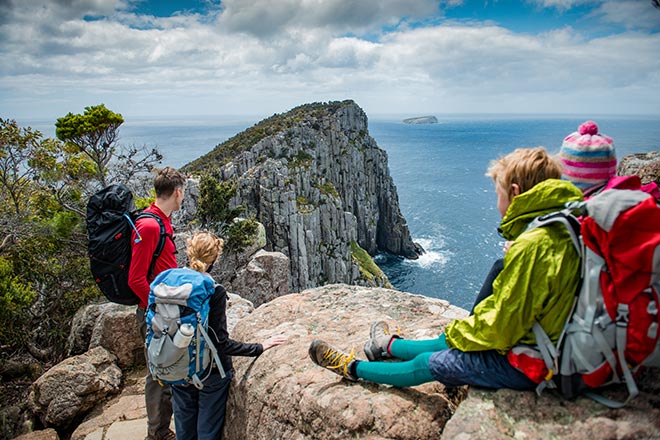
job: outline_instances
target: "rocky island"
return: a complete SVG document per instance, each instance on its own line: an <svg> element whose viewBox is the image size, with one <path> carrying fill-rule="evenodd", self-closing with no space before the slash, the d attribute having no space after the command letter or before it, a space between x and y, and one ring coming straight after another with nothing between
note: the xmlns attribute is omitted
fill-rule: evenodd
<svg viewBox="0 0 660 440"><path fill-rule="evenodd" d="M431 124L438 123L438 119L434 116L422 116L420 117L415 117L404 119L402 122L406 124Z"/></svg>

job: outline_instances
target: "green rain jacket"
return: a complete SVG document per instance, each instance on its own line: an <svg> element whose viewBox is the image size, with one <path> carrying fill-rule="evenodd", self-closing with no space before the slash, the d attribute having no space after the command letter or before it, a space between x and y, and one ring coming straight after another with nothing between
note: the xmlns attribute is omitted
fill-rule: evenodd
<svg viewBox="0 0 660 440"><path fill-rule="evenodd" d="M538 321L553 342L557 342L570 310L579 280L580 260L564 225L556 223L525 232L528 225L535 217L563 209L566 202L583 200L581 191L568 181L549 179L538 184L528 191L514 197L500 225L501 233L505 239L514 241L504 258L504 267L493 283L493 294L477 305L472 316L451 322L445 330L448 346L463 351L479 351L495 349L504 354L514 346L521 344L536 344L532 329L533 324Z"/></svg>

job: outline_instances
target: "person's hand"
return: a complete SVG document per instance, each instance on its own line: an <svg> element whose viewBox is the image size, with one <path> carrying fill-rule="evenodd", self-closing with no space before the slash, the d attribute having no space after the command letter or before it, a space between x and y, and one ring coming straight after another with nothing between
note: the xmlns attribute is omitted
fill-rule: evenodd
<svg viewBox="0 0 660 440"><path fill-rule="evenodd" d="M505 241L503 249L505 249L504 250L505 255L508 251L513 242L514 241Z"/></svg>
<svg viewBox="0 0 660 440"><path fill-rule="evenodd" d="M263 350L265 351L275 346L280 345L288 341L288 337L284 335L278 335L269 338L263 342L262 341Z"/></svg>

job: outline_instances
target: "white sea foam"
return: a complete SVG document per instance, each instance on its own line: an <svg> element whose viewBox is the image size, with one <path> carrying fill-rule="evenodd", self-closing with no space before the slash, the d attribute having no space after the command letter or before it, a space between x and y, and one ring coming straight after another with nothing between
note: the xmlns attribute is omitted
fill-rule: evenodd
<svg viewBox="0 0 660 440"><path fill-rule="evenodd" d="M414 262L418 264L424 268L429 268L435 265L444 266L449 260L449 253L445 252L427 251Z"/></svg>
<svg viewBox="0 0 660 440"><path fill-rule="evenodd" d="M445 249L442 249L444 245L444 239L440 236L430 238L420 238L412 240L421 245L425 250L425 253L419 256L418 260L411 260L411 264L416 264L424 268L442 267L450 260L451 252Z"/></svg>

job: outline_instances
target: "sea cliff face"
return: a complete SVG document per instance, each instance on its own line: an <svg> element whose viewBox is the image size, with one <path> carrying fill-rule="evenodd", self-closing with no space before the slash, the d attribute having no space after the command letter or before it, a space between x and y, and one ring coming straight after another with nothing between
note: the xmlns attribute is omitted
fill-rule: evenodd
<svg viewBox="0 0 660 440"><path fill-rule="evenodd" d="M329 283L383 285L387 280L370 272L356 255L357 245L372 255L382 251L415 259L423 250L412 242L407 224L400 211L397 191L388 169L387 155L369 134L367 116L352 100L325 104L308 104L261 122L245 132L217 147L214 151L185 167L187 171L210 170L209 164L214 164L219 168L211 171L221 180L235 180L239 185L233 205L244 205L253 216L266 227L267 250L281 252L289 257L291 273L290 282L292 292ZM236 142L243 139L256 140L252 145Z"/></svg>

